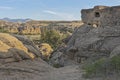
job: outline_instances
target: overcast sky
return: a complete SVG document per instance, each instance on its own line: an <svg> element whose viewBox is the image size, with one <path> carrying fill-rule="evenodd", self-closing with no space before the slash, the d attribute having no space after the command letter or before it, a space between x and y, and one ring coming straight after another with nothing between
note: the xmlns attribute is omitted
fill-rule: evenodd
<svg viewBox="0 0 120 80"><path fill-rule="evenodd" d="M101 5L112 6L116 6L120 4L120 0L0 0L0 18L8 17L11 18L28 18L40 20L80 20L81 15L80 14L80 10L86 8L91 8L96 5Z"/></svg>

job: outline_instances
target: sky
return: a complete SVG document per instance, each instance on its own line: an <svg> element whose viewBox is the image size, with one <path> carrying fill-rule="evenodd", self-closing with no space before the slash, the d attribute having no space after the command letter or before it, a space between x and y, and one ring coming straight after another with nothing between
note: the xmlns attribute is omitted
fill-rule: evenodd
<svg viewBox="0 0 120 80"><path fill-rule="evenodd" d="M28 18L36 20L79 20L81 19L81 15L80 13L81 9L84 9L91 8L97 5L113 6L117 6L120 5L120 0L0 0L0 18L2 18L6 17L14 19L21 18L23 19Z"/></svg>

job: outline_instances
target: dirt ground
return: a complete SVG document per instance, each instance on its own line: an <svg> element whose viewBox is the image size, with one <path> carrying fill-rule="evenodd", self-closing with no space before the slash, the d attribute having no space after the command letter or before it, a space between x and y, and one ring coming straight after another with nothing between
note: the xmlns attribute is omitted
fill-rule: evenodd
<svg viewBox="0 0 120 80"><path fill-rule="evenodd" d="M80 69L79 65L73 65L60 68L54 68L50 66L46 63L40 59L35 59L34 61L30 60L27 60L19 62L10 63L2 65L0 65L0 80L116 80L120 80L120 79L116 78L112 79L107 78L105 79L100 78L100 79L97 78L93 79L86 79L82 78L82 73L83 75L84 71Z"/></svg>

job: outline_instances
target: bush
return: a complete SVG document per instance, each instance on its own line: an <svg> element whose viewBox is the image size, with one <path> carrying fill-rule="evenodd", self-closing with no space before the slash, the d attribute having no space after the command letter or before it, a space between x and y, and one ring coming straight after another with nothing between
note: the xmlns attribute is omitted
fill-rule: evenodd
<svg viewBox="0 0 120 80"><path fill-rule="evenodd" d="M0 32L4 33L8 33L8 31L3 28L0 28Z"/></svg>
<svg viewBox="0 0 120 80"><path fill-rule="evenodd" d="M119 71L120 69L120 56L115 56L111 58L110 62L113 68L117 71Z"/></svg>
<svg viewBox="0 0 120 80"><path fill-rule="evenodd" d="M85 74L85 75L83 76L88 77L95 75L99 72L100 74L99 69L100 71L104 69L101 68L103 68L102 64L104 64L105 60L106 59L100 59L98 60L92 64L86 65L85 65L84 69L86 73Z"/></svg>
<svg viewBox="0 0 120 80"><path fill-rule="evenodd" d="M60 46L61 43L62 45L62 39L63 39L68 35L60 33L58 30L43 30L45 31L41 34L41 39L39 40L43 43L49 43L47 44L51 45L52 48L55 49L59 46Z"/></svg>
<svg viewBox="0 0 120 80"><path fill-rule="evenodd" d="M84 77L100 76L103 76L116 73L120 73L120 56L115 56L111 58L105 58L107 59L103 58L102 58L93 63L94 64L86 65L85 64L84 69L86 73L85 73Z"/></svg>

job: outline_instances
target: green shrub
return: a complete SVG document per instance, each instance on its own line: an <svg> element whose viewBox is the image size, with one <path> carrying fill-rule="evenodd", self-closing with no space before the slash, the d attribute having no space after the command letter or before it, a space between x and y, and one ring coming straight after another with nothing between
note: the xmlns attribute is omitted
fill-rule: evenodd
<svg viewBox="0 0 120 80"><path fill-rule="evenodd" d="M0 28L0 32L4 33L8 33L8 31L3 28Z"/></svg>
<svg viewBox="0 0 120 80"><path fill-rule="evenodd" d="M119 73L120 71L120 56L115 56L111 58L102 58L94 62L93 64L87 65L84 66L85 73L84 77L88 77L97 76L103 76L104 74L104 76L110 73L115 73L113 72L117 73L115 72Z"/></svg>
<svg viewBox="0 0 120 80"><path fill-rule="evenodd" d="M113 68L117 71L119 71L120 69L120 56L115 56L111 58L110 62Z"/></svg>
<svg viewBox="0 0 120 80"><path fill-rule="evenodd" d="M102 65L105 61L105 59L101 58L103 59L100 59L93 63L94 64L85 65L84 69L86 73L85 74L84 76L87 77L89 77L97 74L99 69L101 72L102 68ZM99 71L99 73L100 73L100 72Z"/></svg>
<svg viewBox="0 0 120 80"><path fill-rule="evenodd" d="M43 43L49 43L47 44L51 45L52 48L55 49L59 46L60 46L61 43L62 45L62 39L64 39L67 35L68 34L64 34L60 33L58 30L50 30L46 29L46 31L45 29L41 35L41 39L39 40Z"/></svg>

